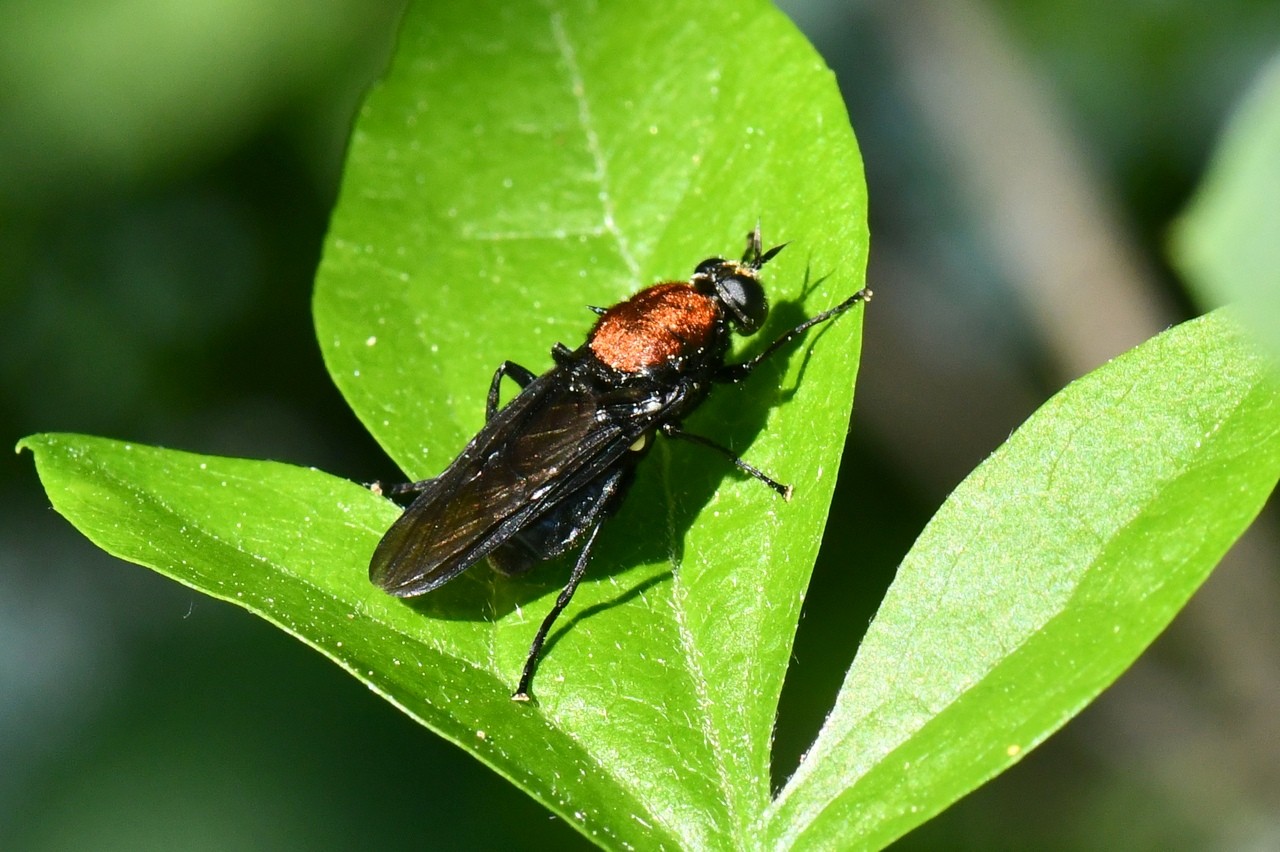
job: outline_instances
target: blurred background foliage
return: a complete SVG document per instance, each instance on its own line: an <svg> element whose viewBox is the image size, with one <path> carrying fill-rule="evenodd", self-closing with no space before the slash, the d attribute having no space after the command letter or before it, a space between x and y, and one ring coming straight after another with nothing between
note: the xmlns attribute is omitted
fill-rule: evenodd
<svg viewBox="0 0 1280 852"><path fill-rule="evenodd" d="M1013 0L791 0L783 5L835 69L864 153L871 198L873 304L850 443L784 697L777 737L778 777L787 775L820 724L898 560L949 490L1061 384L1199 310L1169 268L1168 231L1199 182L1226 119L1280 45L1280 7L1272 0L1151 0L1018 3ZM391 51L400 3L345 0L0 0L0 309L0 435L71 429L180 448L308 464L361 481L396 475L327 380L310 325L309 291L354 109ZM0 836L6 849L325 849L582 845L586 842L477 763L414 725L320 657L259 620L98 552L48 509L28 457L9 457L0 479ZM908 848L1274 848L1280 844L1280 538L1273 510L1260 519L1153 650L1091 708L1011 771L899 843Z"/></svg>

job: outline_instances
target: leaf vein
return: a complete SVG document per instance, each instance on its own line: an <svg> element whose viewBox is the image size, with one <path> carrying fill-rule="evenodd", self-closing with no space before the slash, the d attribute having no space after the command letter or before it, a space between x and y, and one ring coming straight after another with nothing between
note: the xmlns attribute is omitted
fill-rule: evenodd
<svg viewBox="0 0 1280 852"><path fill-rule="evenodd" d="M640 276L640 269L629 244L616 222L615 205L611 191L606 157L603 152L586 92L585 84L574 47L564 27L563 16L559 11L551 14L550 23L552 35L568 75L571 93L577 105L578 122L583 133L586 146L595 166L591 177L599 187L598 197L602 207L602 227L615 239L619 254L633 277L638 280Z"/></svg>

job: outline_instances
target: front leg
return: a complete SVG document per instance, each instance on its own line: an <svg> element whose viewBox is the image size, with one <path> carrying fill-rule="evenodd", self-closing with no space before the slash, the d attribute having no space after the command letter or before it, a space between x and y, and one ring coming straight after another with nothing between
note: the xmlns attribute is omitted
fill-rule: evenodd
<svg viewBox="0 0 1280 852"><path fill-rule="evenodd" d="M715 380L723 382L738 382L747 377L752 371L781 347L814 326L832 319L848 310L856 303L870 301L873 292L864 288L837 305L801 323L772 342L763 352L743 363L726 365L716 372Z"/></svg>
<svg viewBox="0 0 1280 852"><path fill-rule="evenodd" d="M498 408L499 390L501 381L504 376L508 375L523 388L527 387L536 377L534 373L522 366L508 360L503 362L495 372L487 397L486 414L486 422L492 419Z"/></svg>

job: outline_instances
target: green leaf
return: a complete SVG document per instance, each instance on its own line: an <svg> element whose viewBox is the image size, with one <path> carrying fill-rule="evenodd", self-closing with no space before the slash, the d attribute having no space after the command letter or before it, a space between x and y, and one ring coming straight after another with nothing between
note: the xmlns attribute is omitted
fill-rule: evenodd
<svg viewBox="0 0 1280 852"><path fill-rule="evenodd" d="M1233 117L1200 189L1173 233L1172 256L1203 303L1210 307L1237 302L1243 321L1271 351L1273 357L1280 358L1280 204L1280 59L1278 55L1262 74Z"/></svg>
<svg viewBox="0 0 1280 852"><path fill-rule="evenodd" d="M678 22L641 4L574 3L549 7L495 2L482 5L422 4L405 21L396 63L361 112L315 295L316 325L331 375L370 430L413 479L436 474L481 425L488 381L503 358L542 371L556 342L577 345L593 321L586 305L608 305L654 281L686 278L706 256L739 254L746 233L760 217L769 242L794 242L767 269L773 311L761 341L860 288L867 241L861 168L844 107L829 72L784 17L764 3L718 2L683 8ZM791 505L694 447L659 447L598 551L591 579L575 597L574 612L593 612L555 643L539 671L543 715L633 783L645 822L695 845L749 832L768 799L770 732L803 594L820 539L849 411L858 347L858 323L843 321L824 331L811 349L739 388L725 390L688 424L744 448L753 463L799 488ZM564 574L554 574L535 591L491 592L493 620L479 630L500 652L480 661L513 683L524 648ZM545 802L563 796L532 786Z"/></svg>
<svg viewBox="0 0 1280 852"><path fill-rule="evenodd" d="M746 233L760 219L767 242L794 242L766 270L775 315L760 339L792 325L801 315L830 305L860 288L868 243L861 165L843 104L830 73L783 15L764 3L722 0L682 9L678 19L635 4L417 4L404 22L395 65L367 100L354 133L342 190L317 282L313 312L330 374L372 433L411 476L438 472L482 423L484 393L495 368L506 357L534 368L549 366L552 344L580 342L593 319L587 305L609 305L660 279L685 279L705 256L741 254ZM857 356L855 323L844 323L832 333L813 368L842 378L828 419L841 421ZM771 390L759 390L743 402L771 399ZM809 422L796 405L795 422Z"/></svg>
<svg viewBox="0 0 1280 852"><path fill-rule="evenodd" d="M555 804L576 809L578 825L609 815L602 825L593 825L599 840L618 842L638 832L635 819L622 819L619 812L643 819L647 807L572 736L550 724L545 715L510 701L510 673L495 671L497 650L481 610L469 621L463 603L487 582L477 582L439 605L444 621L416 612L372 586L364 574L370 551L397 513L393 506L357 484L314 471L275 463L196 455L85 436L49 434L26 439L19 447L34 451L39 473L56 509L106 552L146 566L205 593L249 609L321 651L397 706L504 772L559 798ZM663 827L656 825L650 836L663 837Z"/></svg>
<svg viewBox="0 0 1280 852"><path fill-rule="evenodd" d="M823 731L773 809L771 840L778 846L873 848L885 845L1006 768L1068 720L1120 674L1169 622L1262 507L1280 475L1280 398L1264 359L1226 316L1216 314L1174 328L1069 386L1043 407L959 487L933 519L906 558L864 641Z"/></svg>
<svg viewBox="0 0 1280 852"><path fill-rule="evenodd" d="M621 513L606 527L587 579L549 641L528 706L509 700L533 633L565 578L564 565L499 582L484 565L414 603L392 599L367 581L368 557L398 510L360 487L310 469L192 455L72 435L28 438L54 506L104 549L255 612L320 650L409 714L475 754L602 845L701 848L754 845L769 796L769 745L774 715L803 596L826 517L851 404L860 335L857 311L791 345L740 386L722 388L686 425L743 451L750 461L797 488L789 504L696 446L658 444ZM656 280L685 279L706 256L740 254L746 232L761 218L767 241L793 244L767 267L771 319L746 351L860 288L868 242L860 161L834 78L787 20L767 3L720 0L664 14L641 4L417 4L407 13L393 67L362 110L317 284L314 311L322 351L337 384L376 438L413 478L437 473L479 427L492 371L507 357L540 372L555 341L577 344L593 319L585 305L607 305Z"/></svg>

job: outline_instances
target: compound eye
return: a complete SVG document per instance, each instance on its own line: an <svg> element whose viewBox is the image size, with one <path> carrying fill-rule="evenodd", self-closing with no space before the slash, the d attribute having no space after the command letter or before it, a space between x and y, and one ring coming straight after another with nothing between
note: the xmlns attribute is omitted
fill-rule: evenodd
<svg viewBox="0 0 1280 852"><path fill-rule="evenodd" d="M754 334L763 324L768 314L768 304L763 288L758 280L753 277L737 275L726 277L717 283L717 292L721 301L729 312L738 332L744 335Z"/></svg>
<svg viewBox="0 0 1280 852"><path fill-rule="evenodd" d="M694 273L695 276L710 276L726 262L723 258L717 257L713 257L705 260L698 264Z"/></svg>

